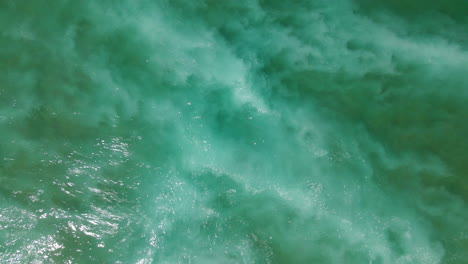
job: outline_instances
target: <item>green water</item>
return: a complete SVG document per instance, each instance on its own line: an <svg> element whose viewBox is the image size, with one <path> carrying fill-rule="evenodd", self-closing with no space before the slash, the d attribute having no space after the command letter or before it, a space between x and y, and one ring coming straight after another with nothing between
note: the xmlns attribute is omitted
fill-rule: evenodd
<svg viewBox="0 0 468 264"><path fill-rule="evenodd" d="M0 263L350 263L397 264L468 263L468 2L464 0L377 0L313 0L281 1L277 0L45 1L2 0L0 10Z"/></svg>

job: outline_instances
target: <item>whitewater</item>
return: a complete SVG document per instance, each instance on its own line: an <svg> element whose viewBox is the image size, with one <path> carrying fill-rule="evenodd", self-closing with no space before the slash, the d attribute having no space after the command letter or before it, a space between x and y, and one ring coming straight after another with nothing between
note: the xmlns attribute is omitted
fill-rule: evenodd
<svg viewBox="0 0 468 264"><path fill-rule="evenodd" d="M272 0L44 1L23 1L3 0L0 9L0 263L293 263L452 264L468 262L468 3L464 0L429 1L311 0L286 1Z"/></svg>

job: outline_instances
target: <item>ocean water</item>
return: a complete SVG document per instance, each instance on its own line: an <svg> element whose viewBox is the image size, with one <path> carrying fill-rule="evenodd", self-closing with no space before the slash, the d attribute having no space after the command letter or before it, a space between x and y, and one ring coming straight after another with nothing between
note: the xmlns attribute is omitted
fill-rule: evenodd
<svg viewBox="0 0 468 264"><path fill-rule="evenodd" d="M0 10L0 263L342 263L405 264L468 263L468 2L464 0L333 0L232 0L36 1L2 0Z"/></svg>

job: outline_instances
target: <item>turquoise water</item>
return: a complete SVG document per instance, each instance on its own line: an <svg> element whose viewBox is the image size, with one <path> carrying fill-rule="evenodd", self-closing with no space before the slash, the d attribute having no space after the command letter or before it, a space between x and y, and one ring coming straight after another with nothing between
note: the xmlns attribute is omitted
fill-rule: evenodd
<svg viewBox="0 0 468 264"><path fill-rule="evenodd" d="M0 263L389 263L464 263L468 262L468 6L467 0L427 1L316 0L290 1L265 0L135 1L3 1L0 5Z"/></svg>

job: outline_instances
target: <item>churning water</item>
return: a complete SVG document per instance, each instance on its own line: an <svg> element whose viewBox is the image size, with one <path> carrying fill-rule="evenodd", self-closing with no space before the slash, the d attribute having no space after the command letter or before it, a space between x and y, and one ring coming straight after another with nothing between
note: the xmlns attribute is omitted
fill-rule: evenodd
<svg viewBox="0 0 468 264"><path fill-rule="evenodd" d="M467 0L396 0L310 0L282 1L276 0L44 1L1 0L0 13L0 263L349 263L398 264L467 263L468 255L468 6Z"/></svg>

